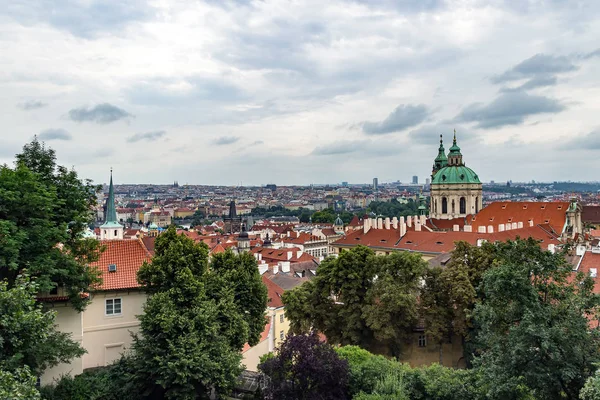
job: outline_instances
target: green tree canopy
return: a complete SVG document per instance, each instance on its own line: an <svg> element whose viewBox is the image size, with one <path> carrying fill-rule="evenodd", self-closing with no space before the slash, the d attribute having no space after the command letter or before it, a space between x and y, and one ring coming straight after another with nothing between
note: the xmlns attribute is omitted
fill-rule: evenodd
<svg viewBox="0 0 600 400"><path fill-rule="evenodd" d="M256 343L266 321L264 315L267 297L255 262L246 255L238 256L228 253L215 259L214 264L208 265L208 247L203 243L196 243L183 235L177 235L174 226L156 238L155 255L151 263L143 264L138 274L138 279L151 294L144 307L144 313L139 317L141 322L141 336L135 338L133 346L135 356L138 361L138 375L143 380L147 395L164 396L174 399L185 399L206 398L213 389L223 393L231 388L240 372L241 349L245 342Z"/></svg>
<svg viewBox="0 0 600 400"><path fill-rule="evenodd" d="M481 285L482 300L475 305L474 319L479 327L476 342L478 353L475 363L483 372L491 384L490 398L505 399L516 398L517 388L524 385L531 389L535 398L546 399L576 399L587 378L592 374L599 359L598 349L600 344L597 330L591 330L586 316L593 313L598 304L598 296L593 293L594 281L580 274L574 280L570 264L566 262L563 254L555 254L542 250L536 240L528 239L496 244L497 257L493 267L484 273Z"/></svg>
<svg viewBox="0 0 600 400"><path fill-rule="evenodd" d="M45 369L70 360L84 354L84 350L74 341L70 338L70 334L55 331L55 312L42 310L42 305L34 300L39 287L25 276L18 276L13 285L9 287L6 281L0 281L0 369L21 376L27 371L39 376Z"/></svg>
<svg viewBox="0 0 600 400"><path fill-rule="evenodd" d="M328 258L320 266L314 279L291 291L285 292L282 298L286 306L286 314L290 320L292 331L300 333L311 327L325 334L332 343L358 345L369 350L384 343L392 354L400 355L401 345L417 322L417 299L420 281L426 269L426 264L419 255L407 252L397 253L386 256L375 256L373 251L363 246L358 246L342 253L338 258Z"/></svg>
<svg viewBox="0 0 600 400"><path fill-rule="evenodd" d="M35 139L24 147L22 153L18 154L14 169L5 165L0 167L0 279L6 279L10 287L14 285L18 276L25 271L35 280L41 292L48 292L58 286L63 287L68 295L73 306L81 311L88 300L81 296L81 292L88 290L99 281L97 272L87 266L91 262L97 260L99 253L99 242L93 239L83 239L82 234L93 219L92 208L96 203L97 187L79 179L76 172L56 164L55 152Z"/></svg>

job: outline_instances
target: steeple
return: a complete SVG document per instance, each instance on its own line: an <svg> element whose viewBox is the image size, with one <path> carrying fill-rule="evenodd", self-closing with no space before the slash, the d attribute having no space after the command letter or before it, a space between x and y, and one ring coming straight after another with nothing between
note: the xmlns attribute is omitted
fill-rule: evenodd
<svg viewBox="0 0 600 400"><path fill-rule="evenodd" d="M450 152L448 156L448 161L449 165L463 165L461 150L459 146L457 145L456 134L456 130L454 130L454 135L453 144L451 148L450 147Z"/></svg>
<svg viewBox="0 0 600 400"><path fill-rule="evenodd" d="M105 218L105 224L110 223L118 223L117 218L115 204L114 194L114 190L112 174L112 167L110 173L110 177L109 192L107 202L107 212Z"/></svg>
<svg viewBox="0 0 600 400"><path fill-rule="evenodd" d="M432 176L440 169L444 167L448 164L448 160L446 156L445 151L443 144L443 138L441 134L440 135L440 143L438 151L438 154L434 161Z"/></svg>
<svg viewBox="0 0 600 400"><path fill-rule="evenodd" d="M229 208L229 218L236 218L237 216L235 201L236 200L232 200L230 203Z"/></svg>
<svg viewBox="0 0 600 400"><path fill-rule="evenodd" d="M110 176L109 192L108 196L105 219L105 223L100 226L102 240L111 239L123 239L123 226L118 222L115 204L114 190L112 174L112 169L111 167Z"/></svg>

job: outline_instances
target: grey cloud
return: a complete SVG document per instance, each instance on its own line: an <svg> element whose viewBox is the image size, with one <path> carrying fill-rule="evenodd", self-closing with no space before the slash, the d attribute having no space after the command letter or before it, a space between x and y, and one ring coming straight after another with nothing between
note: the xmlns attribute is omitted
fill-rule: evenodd
<svg viewBox="0 0 600 400"><path fill-rule="evenodd" d="M581 135L572 139L559 147L566 148L576 150L600 150L600 127L586 134Z"/></svg>
<svg viewBox="0 0 600 400"><path fill-rule="evenodd" d="M48 105L48 104L43 102L39 100L28 100L26 101L18 104L17 106L22 109L27 111L42 108Z"/></svg>
<svg viewBox="0 0 600 400"><path fill-rule="evenodd" d="M214 144L219 146L232 144L236 142L240 139L240 137L232 136L223 136L213 140L213 144Z"/></svg>
<svg viewBox="0 0 600 400"><path fill-rule="evenodd" d="M556 85L558 79L554 76L539 76L533 78L518 86L513 88L505 87L500 90L503 92L509 92L524 91L529 90L540 87L544 87Z"/></svg>
<svg viewBox="0 0 600 400"><path fill-rule="evenodd" d="M600 48L596 50L586 54L581 57L584 59L588 59L596 57L600 57Z"/></svg>
<svg viewBox="0 0 600 400"><path fill-rule="evenodd" d="M400 131L413 126L417 125L425 120L430 114L429 110L424 104L416 105L412 105L400 105L384 120L380 122L371 122L369 121L363 122L362 127L364 133L373 135L384 134Z"/></svg>
<svg viewBox="0 0 600 400"><path fill-rule="evenodd" d="M444 142L448 148L449 147L448 143L451 143L454 129L456 129L457 135L457 140L460 142L480 141L480 136L475 133L460 126L442 123L438 124L425 125L409 132L408 137L411 144L420 144L430 146L437 146L441 133L444 137Z"/></svg>
<svg viewBox="0 0 600 400"><path fill-rule="evenodd" d="M124 110L108 103L102 103L91 108L83 107L70 110L69 115L70 119L76 122L94 122L100 124L106 124L134 116Z"/></svg>
<svg viewBox="0 0 600 400"><path fill-rule="evenodd" d="M72 140L72 135L64 129L47 129L39 133L38 138L41 140L49 141L54 140L66 140L64 141Z"/></svg>
<svg viewBox="0 0 600 400"><path fill-rule="evenodd" d="M537 54L518 64L512 68L499 75L492 77L491 80L494 83L502 83L517 80L537 77L541 75L548 76L560 73L570 72L578 69L578 67L572 63L571 59L565 56L557 56L542 54Z"/></svg>
<svg viewBox="0 0 600 400"><path fill-rule="evenodd" d="M384 143L380 141L364 140L340 140L320 146L317 146L311 153L311 155L320 156L333 156L356 153L362 156L387 156L397 154L401 152L404 146L396 142L388 142Z"/></svg>
<svg viewBox="0 0 600 400"><path fill-rule="evenodd" d="M92 38L105 32L114 35L132 22L146 20L155 13L147 2L143 0L123 0L112 2L108 2L101 0L84 1L72 0L22 0L17 2L10 1L3 5L3 9L0 14L6 15L27 26L43 23L49 24L55 28L66 31L75 36L86 38Z"/></svg>
<svg viewBox="0 0 600 400"><path fill-rule="evenodd" d="M142 133L137 133L127 138L127 143L132 143L144 140L147 141L154 141L166 135L166 131L162 130L158 130L160 131L153 131Z"/></svg>
<svg viewBox="0 0 600 400"><path fill-rule="evenodd" d="M557 113L566 109L566 106L557 100L548 97L531 95L521 92L502 94L490 103L486 105L479 103L472 104L466 107L456 116L455 121L470 122L475 122L477 127L485 129L505 126L522 124L528 116L545 113Z"/></svg>

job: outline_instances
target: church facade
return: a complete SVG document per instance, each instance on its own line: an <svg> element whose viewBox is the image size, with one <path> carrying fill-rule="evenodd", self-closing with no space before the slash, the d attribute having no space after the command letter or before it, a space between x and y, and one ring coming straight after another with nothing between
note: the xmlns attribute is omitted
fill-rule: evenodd
<svg viewBox="0 0 600 400"><path fill-rule="evenodd" d="M453 219L477 214L483 207L482 192L482 184L477 174L464 163L460 148L457 144L456 132L454 132L453 144L447 156L443 144L442 134L440 137L440 143L437 156L434 162L431 178L430 194L431 192L429 217L435 219Z"/></svg>

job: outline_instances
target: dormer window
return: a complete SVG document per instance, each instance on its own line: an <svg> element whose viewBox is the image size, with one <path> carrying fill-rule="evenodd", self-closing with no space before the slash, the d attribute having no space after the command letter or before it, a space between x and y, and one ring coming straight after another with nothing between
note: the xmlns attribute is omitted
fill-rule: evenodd
<svg viewBox="0 0 600 400"><path fill-rule="evenodd" d="M116 272L117 268L116 264L109 264L108 267L108 272Z"/></svg>

